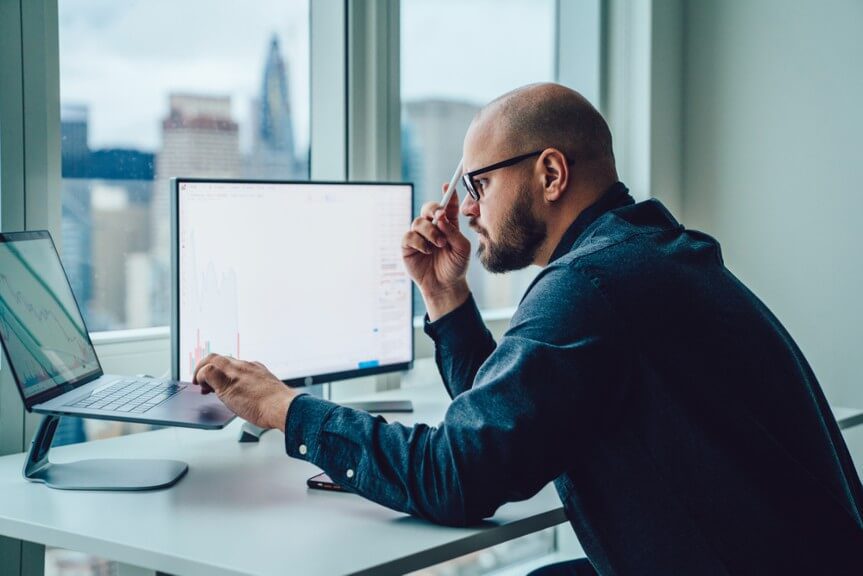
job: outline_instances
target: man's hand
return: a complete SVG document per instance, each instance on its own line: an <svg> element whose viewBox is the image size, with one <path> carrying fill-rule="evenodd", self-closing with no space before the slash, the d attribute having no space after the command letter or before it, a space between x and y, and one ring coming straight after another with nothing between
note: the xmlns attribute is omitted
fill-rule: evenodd
<svg viewBox="0 0 863 576"><path fill-rule="evenodd" d="M437 202L429 202L423 205L420 216L414 220L409 231L404 235L402 243L402 254L408 273L420 289L426 304L430 319L433 321L460 305L467 299L469 292L465 278L470 256L470 243L460 231L458 221L459 200L456 192L444 210ZM441 209L436 225L432 223L434 214ZM448 185L443 187L445 193Z"/></svg>
<svg viewBox="0 0 863 576"><path fill-rule="evenodd" d="M261 428L284 430L287 413L291 402L298 394L284 384L262 364L258 362L248 362L210 353L197 364L192 381L194 385L200 385L202 393L206 394L214 391L222 402L238 416Z"/></svg>

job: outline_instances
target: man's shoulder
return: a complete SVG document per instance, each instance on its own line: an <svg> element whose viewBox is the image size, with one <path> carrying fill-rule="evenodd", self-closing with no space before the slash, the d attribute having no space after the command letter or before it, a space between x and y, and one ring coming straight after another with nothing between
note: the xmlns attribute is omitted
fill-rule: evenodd
<svg viewBox="0 0 863 576"><path fill-rule="evenodd" d="M671 271L682 266L711 267L722 266L721 248L714 238L701 232L684 228L658 200L652 199L606 213L590 226L568 252L555 261L552 266L571 269L594 278L600 277L606 280L630 281L636 278L645 278L663 271Z"/></svg>
<svg viewBox="0 0 863 576"><path fill-rule="evenodd" d="M677 277L682 267L704 269L722 264L718 243L712 238L699 232L686 230L658 200L650 200L608 212L596 220L574 244L570 251L542 269L526 291L519 308L526 316L539 318L568 316L573 319L596 316L591 309L614 306L616 287L627 286L627 292L651 291L653 283L664 277Z"/></svg>
<svg viewBox="0 0 863 576"><path fill-rule="evenodd" d="M561 265L566 265L612 248L620 250L632 250L649 246L659 237L683 233L684 229L659 200L651 199L608 212L599 217L582 235L569 251L559 259Z"/></svg>

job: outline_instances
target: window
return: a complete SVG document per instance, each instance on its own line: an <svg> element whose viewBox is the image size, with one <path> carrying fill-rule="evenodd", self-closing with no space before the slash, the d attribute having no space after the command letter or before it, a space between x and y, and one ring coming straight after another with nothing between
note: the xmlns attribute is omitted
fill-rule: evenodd
<svg viewBox="0 0 863 576"><path fill-rule="evenodd" d="M64 264L91 332L170 324L169 179L174 176L240 178L309 179L309 0L266 0L245 4L224 0L145 1L59 0L59 16L62 178L62 236Z"/></svg>
<svg viewBox="0 0 863 576"><path fill-rule="evenodd" d="M555 80L556 28L556 2L552 0L403 0L401 6L402 168L404 178L415 182L415 211L427 201L440 199L441 185L449 180L461 156L463 139L468 125L477 111L495 97L524 84ZM492 275L485 270L473 254L467 278L479 307L489 309L514 307L538 270L534 267L504 275ZM476 235L463 223L462 227L476 249ZM416 310L424 312L422 298L417 294ZM464 192L460 187L459 192L463 200Z"/></svg>

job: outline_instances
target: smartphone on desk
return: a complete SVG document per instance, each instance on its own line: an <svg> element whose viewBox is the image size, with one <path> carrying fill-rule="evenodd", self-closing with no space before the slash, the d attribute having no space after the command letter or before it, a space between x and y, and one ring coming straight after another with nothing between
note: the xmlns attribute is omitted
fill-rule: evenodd
<svg viewBox="0 0 863 576"><path fill-rule="evenodd" d="M331 480L331 478L325 473L321 473L308 479L307 484L309 488L334 491L345 491L345 489L340 485Z"/></svg>

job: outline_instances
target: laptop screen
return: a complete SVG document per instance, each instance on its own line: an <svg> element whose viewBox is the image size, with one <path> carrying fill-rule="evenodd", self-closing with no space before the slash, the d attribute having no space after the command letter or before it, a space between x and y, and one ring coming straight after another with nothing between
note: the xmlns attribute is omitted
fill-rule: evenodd
<svg viewBox="0 0 863 576"><path fill-rule="evenodd" d="M25 402L42 393L62 385L70 385L96 374L101 374L101 369L78 307L50 236L47 232L24 232L0 235L0 337Z"/></svg>

